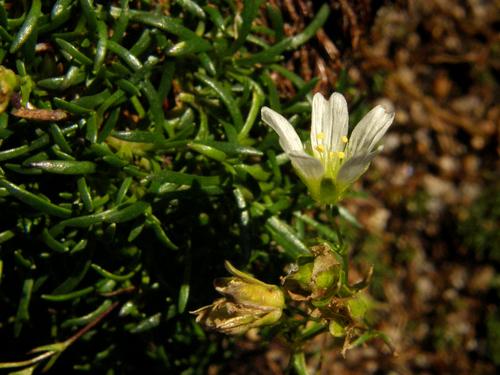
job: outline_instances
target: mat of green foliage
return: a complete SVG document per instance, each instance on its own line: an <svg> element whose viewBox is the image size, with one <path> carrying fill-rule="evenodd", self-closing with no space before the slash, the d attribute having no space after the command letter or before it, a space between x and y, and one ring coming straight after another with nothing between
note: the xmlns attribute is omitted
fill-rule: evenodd
<svg viewBox="0 0 500 375"><path fill-rule="evenodd" d="M204 373L208 364L221 362L231 355L231 346L221 346L221 336L204 333L188 312L213 300L212 278L224 275L223 259L257 273L263 280L276 278L285 263L308 251L304 239L305 226L327 238L336 236L326 227L296 212L312 207L312 201L281 153L276 136L260 123L259 110L265 104L289 117L295 125L306 129L310 111L310 90L318 81L306 82L280 65L287 54L310 39L329 16L329 6L320 7L312 23L296 36L285 37L280 9L255 1L245 1L242 7L231 1L196 2L188 0L170 2L140 1L35 0L31 1L0 1L0 64L16 73L19 81L7 108L0 116L0 363L26 361L29 369L38 363L37 356L52 360L40 362L66 374L78 370L94 373L135 373L145 368L154 373ZM294 83L297 95L282 102L271 76L277 72ZM253 22L260 11L268 25ZM294 229L284 223L296 216Z"/></svg>

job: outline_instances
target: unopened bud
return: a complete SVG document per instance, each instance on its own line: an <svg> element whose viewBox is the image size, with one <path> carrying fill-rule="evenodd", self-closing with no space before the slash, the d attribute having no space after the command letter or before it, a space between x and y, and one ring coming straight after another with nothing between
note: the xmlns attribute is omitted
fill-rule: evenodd
<svg viewBox="0 0 500 375"><path fill-rule="evenodd" d="M335 320L331 320L329 323L329 333L334 337L344 337L346 333L346 328L344 323L340 321Z"/></svg>
<svg viewBox="0 0 500 375"><path fill-rule="evenodd" d="M0 66L0 113L3 113L8 105L11 97L17 85L17 76L13 71L2 66Z"/></svg>
<svg viewBox="0 0 500 375"><path fill-rule="evenodd" d="M311 250L315 256L298 265L298 270L285 278L285 286L292 295L296 295L307 296L313 299L320 298L324 296L336 288L339 280L341 267L340 263L328 245L324 244L318 246L314 246Z"/></svg>
<svg viewBox="0 0 500 375"><path fill-rule="evenodd" d="M240 304L257 306L261 307L278 308L283 308L285 304L283 292L278 286L265 283L244 272L240 271L226 261L225 264L226 269L234 276L232 277L216 279L214 283L215 288L218 292Z"/></svg>
<svg viewBox="0 0 500 375"><path fill-rule="evenodd" d="M250 329L261 326L275 324L281 317L282 313L282 309L269 309L252 306L247 306L233 302L225 298L217 299L213 304L201 308L192 312L197 315L196 321L209 329L216 330L226 334L238 335L244 333Z"/></svg>
<svg viewBox="0 0 500 375"><path fill-rule="evenodd" d="M297 268L295 272L289 274L286 278L286 285L288 286L295 283L304 291L311 291L311 281L314 264L314 261L311 257L311 260L301 264L297 266Z"/></svg>
<svg viewBox="0 0 500 375"><path fill-rule="evenodd" d="M359 321L364 319L366 314L369 309L368 302L367 304L366 296L362 293L358 293L350 298L347 302L347 308L352 319Z"/></svg>
<svg viewBox="0 0 500 375"><path fill-rule="evenodd" d="M228 334L241 334L252 328L276 323L281 317L285 302L284 295L281 289L277 286L265 283L244 272L238 270L228 262L225 262L226 269L234 276L216 279L214 283L216 290L225 296L212 304L191 312L197 315L196 321L208 328Z"/></svg>

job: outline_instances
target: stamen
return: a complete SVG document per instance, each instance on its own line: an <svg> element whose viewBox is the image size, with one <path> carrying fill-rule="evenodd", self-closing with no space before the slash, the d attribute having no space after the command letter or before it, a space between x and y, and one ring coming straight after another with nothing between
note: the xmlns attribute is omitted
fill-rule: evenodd
<svg viewBox="0 0 500 375"><path fill-rule="evenodd" d="M321 153L322 153L326 150L325 149L323 145L317 145L316 148L317 151Z"/></svg>
<svg viewBox="0 0 500 375"><path fill-rule="evenodd" d="M343 143L347 143L348 141L348 137L346 136L342 136L341 140L342 140Z"/></svg>
<svg viewBox="0 0 500 375"><path fill-rule="evenodd" d="M316 136L317 140L323 140L325 138L325 134L323 132L319 132Z"/></svg>
<svg viewBox="0 0 500 375"><path fill-rule="evenodd" d="M329 154L329 158L333 158L334 157L336 153L332 151L330 151Z"/></svg>
<svg viewBox="0 0 500 375"><path fill-rule="evenodd" d="M339 159L343 159L345 157L345 153L340 151L341 152L337 152Z"/></svg>

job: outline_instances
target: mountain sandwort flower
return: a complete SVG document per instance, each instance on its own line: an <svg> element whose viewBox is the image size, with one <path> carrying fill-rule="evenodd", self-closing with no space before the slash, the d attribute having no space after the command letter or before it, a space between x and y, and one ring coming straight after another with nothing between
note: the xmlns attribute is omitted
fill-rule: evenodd
<svg viewBox="0 0 500 375"><path fill-rule="evenodd" d="M348 139L348 111L346 99L339 93L332 94L328 101L319 92L313 96L310 146L305 149L298 135L292 125L281 115L267 107L262 107L261 114L263 121L278 133L281 146L290 159L299 176L308 188L313 198L321 203L334 204L341 199L350 185L365 172L372 160L383 149L378 143L391 125L395 115L379 105L366 114L354 129Z"/></svg>

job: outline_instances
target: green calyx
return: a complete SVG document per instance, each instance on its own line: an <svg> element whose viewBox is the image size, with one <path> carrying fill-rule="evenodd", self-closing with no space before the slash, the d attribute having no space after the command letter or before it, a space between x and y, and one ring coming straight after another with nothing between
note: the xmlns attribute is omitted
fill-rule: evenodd
<svg viewBox="0 0 500 375"><path fill-rule="evenodd" d="M325 296L330 295L338 289L338 283L340 279L341 265L329 247L326 244L313 247L311 250L314 254L313 258L304 259L295 272L286 277L285 282L285 287L293 293L298 294L316 301L322 300Z"/></svg>
<svg viewBox="0 0 500 375"><path fill-rule="evenodd" d="M13 71L2 66L0 66L0 113L4 112L9 103L11 97L14 91L18 84L18 80L16 75Z"/></svg>

